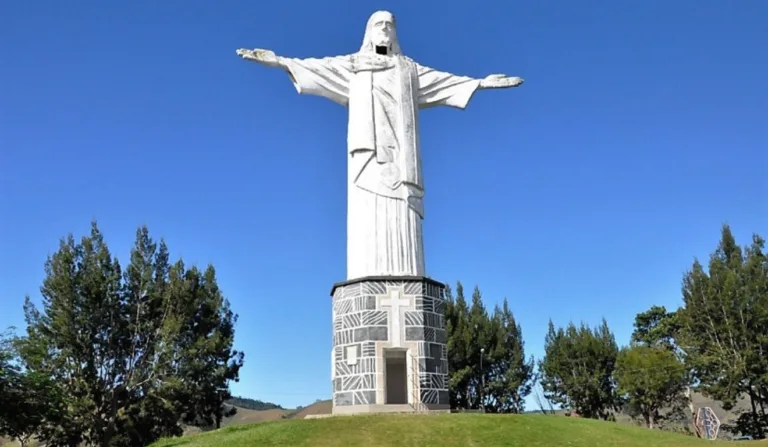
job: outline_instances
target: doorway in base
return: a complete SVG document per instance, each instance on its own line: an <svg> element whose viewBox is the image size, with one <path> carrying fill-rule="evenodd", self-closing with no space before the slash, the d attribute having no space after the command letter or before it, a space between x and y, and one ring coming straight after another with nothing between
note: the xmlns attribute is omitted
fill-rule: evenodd
<svg viewBox="0 0 768 447"><path fill-rule="evenodd" d="M407 350L403 349L384 349L385 373L385 404L408 404L407 391Z"/></svg>

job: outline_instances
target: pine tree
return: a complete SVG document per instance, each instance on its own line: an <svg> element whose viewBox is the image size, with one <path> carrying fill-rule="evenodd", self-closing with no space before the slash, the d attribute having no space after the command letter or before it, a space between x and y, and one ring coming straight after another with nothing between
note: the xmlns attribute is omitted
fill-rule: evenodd
<svg viewBox="0 0 768 447"><path fill-rule="evenodd" d="M456 298L447 290L446 325L448 333L449 357L449 387L452 409L479 409L489 412L523 412L525 398L531 391L533 371L533 359L525 360L522 329L516 322L506 299L502 308L495 307L493 315L489 315L484 305L479 287L474 287L471 308L464 297L462 284L458 282Z"/></svg>
<svg viewBox="0 0 768 447"><path fill-rule="evenodd" d="M526 361L521 326L517 323L509 307L507 299L504 299L502 307L496 307L490 323L492 334L491 348L488 357L488 399L486 406L487 411L503 413L521 413L524 409L524 400L531 393L534 365L533 357Z"/></svg>
<svg viewBox="0 0 768 447"><path fill-rule="evenodd" d="M649 310L636 315L634 325L635 328L631 337L631 343L646 346L657 346L675 352L680 352L681 349L677 343L678 336L680 329L680 321L676 312L668 312L664 306L652 306Z"/></svg>
<svg viewBox="0 0 768 447"><path fill-rule="evenodd" d="M472 303L470 308L468 321L470 336L466 357L467 365L470 369L469 384L470 408L485 410L488 394L486 388L490 366L488 357L490 353L492 329L488 313L482 301L482 295L478 286L475 286L472 296Z"/></svg>
<svg viewBox="0 0 768 447"><path fill-rule="evenodd" d="M692 370L701 390L704 394L721 401L726 410L732 409L741 396L748 395L752 410L742 415L733 429L763 439L768 428L768 416L765 411L768 404L767 380L768 374L768 362L765 355L768 351L768 321L766 309L768 305L768 263L763 253L764 240L755 234L751 246L743 251L737 244L729 227L725 225L722 230L720 243L710 258L707 271L696 259L682 281L684 306L678 311L680 322L680 344L684 349L686 363Z"/></svg>
<svg viewBox="0 0 768 447"><path fill-rule="evenodd" d="M449 391L451 406L455 408L469 408L471 399L470 386L470 380L472 372L472 366L469 360L469 354L472 350L472 336L469 321L469 308L464 296L462 283L458 282L456 289L456 297L449 296L446 305L446 325L448 337L449 377Z"/></svg>
<svg viewBox="0 0 768 447"><path fill-rule="evenodd" d="M218 288L213 268L209 267L203 275L195 268L186 270L180 260L171 267L166 243L155 244L146 227L139 228L128 266L123 273L117 260L112 257L95 222L90 234L76 244L72 235L61 242L59 249L46 263L46 277L42 285L43 305L39 311L26 299L27 336L20 343L21 358L27 370L56 383L62 399L56 415L40 429L38 436L49 445L75 445L81 442L91 445L111 446L146 445L161 436L181 435L182 422L219 422L224 414L223 400L229 398L227 383L237 379L243 356L232 348L236 318Z"/></svg>

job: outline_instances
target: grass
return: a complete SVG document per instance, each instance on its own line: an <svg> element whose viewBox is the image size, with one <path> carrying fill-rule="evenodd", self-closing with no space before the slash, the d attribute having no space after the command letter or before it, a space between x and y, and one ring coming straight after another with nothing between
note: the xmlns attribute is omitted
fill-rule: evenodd
<svg viewBox="0 0 768 447"><path fill-rule="evenodd" d="M278 421L228 427L215 431L187 437L161 440L152 447L183 447L222 446L234 447L267 446L306 446L319 447L342 446L430 446L449 447L524 446L529 447L548 446L593 447L600 446L623 447L662 447L713 446L712 442L672 433L645 429L628 425L554 416L528 415L443 414L439 415L374 415L338 417L319 419ZM764 442L724 442L721 444L768 447Z"/></svg>

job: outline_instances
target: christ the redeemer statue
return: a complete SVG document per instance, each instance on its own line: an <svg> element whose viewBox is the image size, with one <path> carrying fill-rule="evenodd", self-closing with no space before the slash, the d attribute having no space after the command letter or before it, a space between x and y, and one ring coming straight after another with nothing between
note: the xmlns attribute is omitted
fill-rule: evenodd
<svg viewBox="0 0 768 447"><path fill-rule="evenodd" d="M367 24L362 46L357 53L334 57L301 59L280 57L270 50L236 50L242 58L286 70L299 93L322 96L349 108L347 145L348 168L347 280L370 276L425 276L422 229L424 188L423 184L418 127L419 109L442 105L464 109L477 89L517 87L523 83L521 78L494 74L480 80L442 72L420 65L402 54L397 37L394 16L385 10L372 14Z"/></svg>

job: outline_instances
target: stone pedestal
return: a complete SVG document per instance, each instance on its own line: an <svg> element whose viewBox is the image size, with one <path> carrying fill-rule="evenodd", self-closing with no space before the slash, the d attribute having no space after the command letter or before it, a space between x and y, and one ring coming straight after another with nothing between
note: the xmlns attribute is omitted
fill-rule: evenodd
<svg viewBox="0 0 768 447"><path fill-rule="evenodd" d="M388 277L366 277L335 284L332 289L333 305L333 349L332 354L333 414L344 414L383 411L449 411L448 381L447 338L444 313L445 307L444 284L424 277Z"/></svg>

